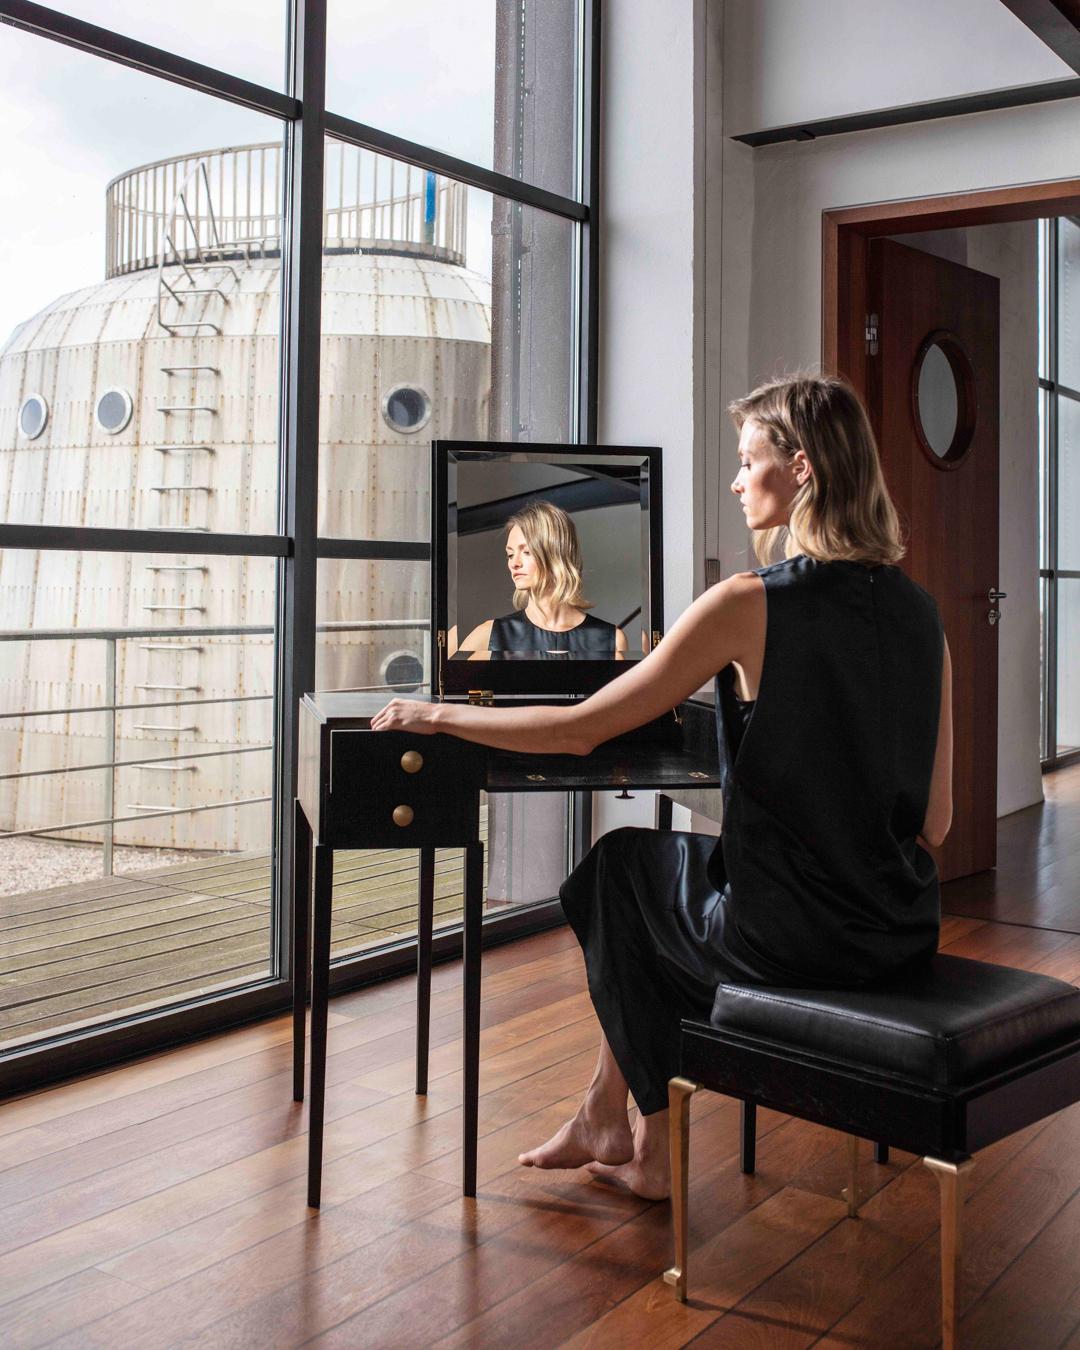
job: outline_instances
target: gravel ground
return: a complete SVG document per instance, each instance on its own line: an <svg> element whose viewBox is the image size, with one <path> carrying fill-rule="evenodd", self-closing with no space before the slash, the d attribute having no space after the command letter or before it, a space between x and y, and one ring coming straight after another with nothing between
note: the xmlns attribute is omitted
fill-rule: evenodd
<svg viewBox="0 0 1080 1350"><path fill-rule="evenodd" d="M75 843L25 837L0 841L0 896L10 896L53 887L100 879L103 875L103 850L100 844ZM217 855L206 851L182 851L117 845L114 849L114 874L121 875L178 864L188 863Z"/></svg>

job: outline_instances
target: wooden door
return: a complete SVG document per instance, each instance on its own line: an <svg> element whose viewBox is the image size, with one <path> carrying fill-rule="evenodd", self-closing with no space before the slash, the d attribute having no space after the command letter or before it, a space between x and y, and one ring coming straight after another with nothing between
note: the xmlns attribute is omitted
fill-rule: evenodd
<svg viewBox="0 0 1080 1350"><path fill-rule="evenodd" d="M938 601L952 657L954 680L954 817L952 831L937 855L943 881L994 867L996 860L998 634L990 593L998 583L998 297L999 279L885 239L873 239L868 252L867 400L882 456L885 475L908 534L908 551L902 567Z"/></svg>

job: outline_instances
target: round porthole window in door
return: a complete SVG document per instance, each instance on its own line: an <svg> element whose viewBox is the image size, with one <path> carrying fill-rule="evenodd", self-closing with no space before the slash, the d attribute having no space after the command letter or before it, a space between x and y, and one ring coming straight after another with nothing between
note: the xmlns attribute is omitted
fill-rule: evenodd
<svg viewBox="0 0 1080 1350"><path fill-rule="evenodd" d="M932 464L941 469L953 469L966 458L970 451L975 431L977 401L972 367L958 339L946 330L936 330L928 335L921 345L913 367L911 388L913 420L920 445Z"/></svg>

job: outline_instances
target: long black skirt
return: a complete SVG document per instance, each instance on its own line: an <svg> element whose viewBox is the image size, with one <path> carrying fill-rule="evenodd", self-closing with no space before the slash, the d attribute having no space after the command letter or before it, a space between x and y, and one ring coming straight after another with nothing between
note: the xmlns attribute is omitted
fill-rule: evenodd
<svg viewBox="0 0 1080 1350"><path fill-rule="evenodd" d="M752 978L725 928L725 903L722 855L716 838L690 833L623 828L604 835L561 887L559 899L583 950L590 994L605 1036L643 1116L667 1108L667 1081L679 1073L679 1035L681 1018L709 1019L719 982Z"/></svg>

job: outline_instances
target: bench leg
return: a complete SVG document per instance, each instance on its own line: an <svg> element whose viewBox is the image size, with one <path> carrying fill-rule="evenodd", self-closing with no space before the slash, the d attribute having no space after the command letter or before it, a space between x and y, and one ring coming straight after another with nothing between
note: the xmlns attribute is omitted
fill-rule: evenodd
<svg viewBox="0 0 1080 1350"><path fill-rule="evenodd" d="M742 1174L751 1175L755 1172L756 1162L756 1103L752 1101L741 1101L740 1153Z"/></svg>
<svg viewBox="0 0 1080 1350"><path fill-rule="evenodd" d="M952 1163L927 1156L923 1161L937 1177L940 1195L942 1343L943 1350L954 1350L956 1343L957 1281L962 1242L962 1209L967 1178L975 1163L969 1157L958 1163Z"/></svg>
<svg viewBox="0 0 1080 1350"><path fill-rule="evenodd" d="M698 1089L699 1085L681 1077L674 1077L669 1082L669 1130L675 1263L663 1276L665 1282L674 1287L677 1300L685 1303L687 1294L689 1130L689 1110L690 1098Z"/></svg>
<svg viewBox="0 0 1080 1350"><path fill-rule="evenodd" d="M874 1159L877 1164L888 1164L889 1160L889 1144L882 1142L876 1142L874 1146Z"/></svg>
<svg viewBox="0 0 1080 1350"><path fill-rule="evenodd" d="M847 1145L847 1170L848 1180L844 1192L847 1203L847 1213L849 1217L857 1217L859 1202L858 1173L858 1137L849 1133L846 1135Z"/></svg>

